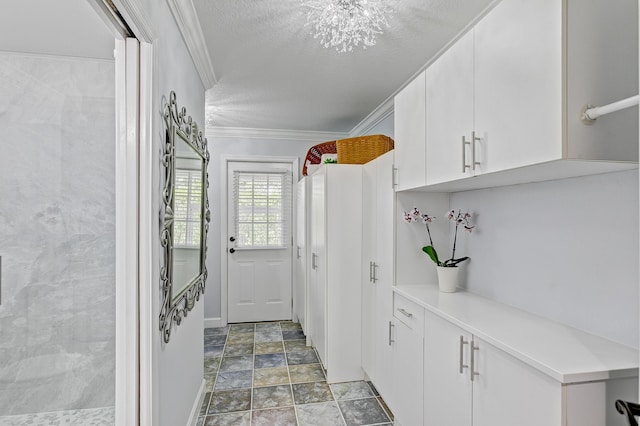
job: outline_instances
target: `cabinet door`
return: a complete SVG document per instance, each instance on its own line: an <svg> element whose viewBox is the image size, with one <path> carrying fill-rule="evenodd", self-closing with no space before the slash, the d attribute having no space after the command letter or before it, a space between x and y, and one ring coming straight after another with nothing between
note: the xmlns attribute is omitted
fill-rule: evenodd
<svg viewBox="0 0 640 426"><path fill-rule="evenodd" d="M294 282L294 316L297 317L304 332L308 334L306 319L307 314L306 310L307 290L307 272L306 268L307 260L307 232L308 220L307 215L308 211L307 206L307 193L306 189L307 183L307 178L303 178L296 185L297 192L296 227L296 256Z"/></svg>
<svg viewBox="0 0 640 426"><path fill-rule="evenodd" d="M394 414L396 425L405 426L423 425L423 337L421 333L416 332L400 321L394 320L395 329L394 338L393 369L394 379L393 386L395 402Z"/></svg>
<svg viewBox="0 0 640 426"><path fill-rule="evenodd" d="M463 137L470 142L473 125L473 47L473 31L469 31L429 67L426 72L426 182L430 185L472 176L472 146L463 144Z"/></svg>
<svg viewBox="0 0 640 426"><path fill-rule="evenodd" d="M377 218L376 233L377 266L375 273L377 280L375 286L375 332L374 339L376 343L375 356L375 363L376 379L373 383L389 407L393 412L395 405L395 396L392 391L393 374L391 367L393 360L393 348L389 341L389 322L393 316L393 301L394 245L395 225L394 221L395 203L395 191L393 187L393 169L394 153L390 152L377 158L376 205L375 209Z"/></svg>
<svg viewBox="0 0 640 426"><path fill-rule="evenodd" d="M478 155L481 173L498 171L562 158L562 98L563 92L562 77L563 73L562 56L562 13L563 1L553 0L504 0L475 25L475 130L482 139L478 144Z"/></svg>
<svg viewBox="0 0 640 426"><path fill-rule="evenodd" d="M373 383L377 383L377 372L375 368L375 359L376 355L374 333L376 319L375 306L375 293L376 285L373 281L373 262L378 262L376 255L377 228L376 193L376 159L363 166L363 192L362 196L363 206L362 224L363 228L362 239L363 264L362 277L362 367Z"/></svg>
<svg viewBox="0 0 640 426"><path fill-rule="evenodd" d="M447 321L429 312L425 312L425 319L424 378L424 414L425 424L434 425L445 425L468 426L472 425L472 384L469 373L469 345L471 341L471 335Z"/></svg>
<svg viewBox="0 0 640 426"><path fill-rule="evenodd" d="M312 333L312 342L316 349L323 365L327 369L326 318L326 272L325 268L326 260L326 232L325 228L326 220L325 175L320 171L312 175L311 221L312 227L312 252L310 261L312 270L310 276L314 277L310 280L310 292L309 296L310 318Z"/></svg>
<svg viewBox="0 0 640 426"><path fill-rule="evenodd" d="M394 100L394 128L396 164L398 171L397 190L404 190L424 186L426 177L425 165L426 159L425 153L426 131L425 73L423 71L417 78L410 83L400 92L396 96Z"/></svg>
<svg viewBox="0 0 640 426"><path fill-rule="evenodd" d="M475 377L473 385L473 426L508 426L512 425L527 426L562 426L562 385L504 352L479 339L475 338L475 370L479 375Z"/></svg>

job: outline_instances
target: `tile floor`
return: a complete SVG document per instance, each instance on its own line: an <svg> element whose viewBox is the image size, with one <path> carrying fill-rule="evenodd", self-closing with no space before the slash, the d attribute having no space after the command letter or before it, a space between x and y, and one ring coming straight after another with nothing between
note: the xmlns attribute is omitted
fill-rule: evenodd
<svg viewBox="0 0 640 426"><path fill-rule="evenodd" d="M314 426L391 425L393 418L372 385L363 381L327 385L321 365L313 348L307 347L305 337L299 325L290 321L249 324L235 324L222 328L209 328L205 330L204 341L205 354L204 368L206 383L205 396L197 426Z"/></svg>

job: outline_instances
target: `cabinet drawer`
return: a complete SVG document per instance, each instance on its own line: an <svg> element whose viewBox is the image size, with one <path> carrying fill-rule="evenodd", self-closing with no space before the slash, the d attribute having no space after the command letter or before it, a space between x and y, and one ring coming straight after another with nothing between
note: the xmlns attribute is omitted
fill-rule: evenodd
<svg viewBox="0 0 640 426"><path fill-rule="evenodd" d="M424 309L415 303L397 294L394 294L394 308L393 306L394 317L396 318L418 333L422 335L424 324Z"/></svg>

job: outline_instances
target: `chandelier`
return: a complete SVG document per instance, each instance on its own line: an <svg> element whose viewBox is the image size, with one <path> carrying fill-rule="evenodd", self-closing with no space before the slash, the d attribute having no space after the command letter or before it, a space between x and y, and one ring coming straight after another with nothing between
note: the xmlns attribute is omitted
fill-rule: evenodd
<svg viewBox="0 0 640 426"><path fill-rule="evenodd" d="M393 8L389 5L391 0L303 0L302 5L307 8L307 25L312 27L312 34L315 39L320 39L320 43L326 48L333 47L339 52L351 52L356 47L360 46L364 49L376 45L376 36L383 33L383 27L389 27L387 16L393 14Z"/></svg>

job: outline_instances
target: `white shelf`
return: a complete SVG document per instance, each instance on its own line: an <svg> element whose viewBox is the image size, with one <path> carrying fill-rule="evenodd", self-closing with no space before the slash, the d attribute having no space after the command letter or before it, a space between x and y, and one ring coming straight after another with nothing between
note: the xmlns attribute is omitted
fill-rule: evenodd
<svg viewBox="0 0 640 426"><path fill-rule="evenodd" d="M561 179L631 170L639 167L635 159L629 162L573 160L556 160L497 172L487 173L443 183L413 188L412 191L449 193L481 189Z"/></svg>
<svg viewBox="0 0 640 426"><path fill-rule="evenodd" d="M436 285L402 285L394 287L394 292L411 300L428 310L484 340L561 383L565 384L621 378L638 377L639 357L638 350L582 331L521 310L463 291L455 293L440 293Z"/></svg>

